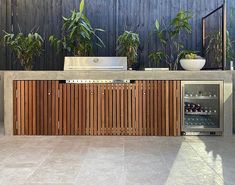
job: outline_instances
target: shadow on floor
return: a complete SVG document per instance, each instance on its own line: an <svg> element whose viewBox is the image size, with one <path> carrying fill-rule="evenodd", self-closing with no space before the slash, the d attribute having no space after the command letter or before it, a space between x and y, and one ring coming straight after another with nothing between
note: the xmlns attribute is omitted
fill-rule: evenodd
<svg viewBox="0 0 235 185"><path fill-rule="evenodd" d="M215 173L212 174L218 174L221 178L223 183L219 183L222 181L219 179L215 179L215 184L217 184L234 185L235 183L235 148L235 136L230 136L232 137L199 137L198 139L203 142L196 144L192 144L192 146L204 160L208 165Z"/></svg>

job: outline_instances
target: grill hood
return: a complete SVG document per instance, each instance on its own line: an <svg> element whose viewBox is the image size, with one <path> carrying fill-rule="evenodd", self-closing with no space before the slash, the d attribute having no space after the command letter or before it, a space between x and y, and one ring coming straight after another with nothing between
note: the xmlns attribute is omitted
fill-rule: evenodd
<svg viewBox="0 0 235 185"><path fill-rule="evenodd" d="M114 70L127 70L127 57L65 57L64 68L65 71L72 70Z"/></svg>

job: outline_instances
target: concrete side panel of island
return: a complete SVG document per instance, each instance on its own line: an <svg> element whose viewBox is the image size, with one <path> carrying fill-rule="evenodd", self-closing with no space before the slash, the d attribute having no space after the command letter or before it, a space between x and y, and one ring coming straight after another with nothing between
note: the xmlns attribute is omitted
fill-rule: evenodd
<svg viewBox="0 0 235 185"><path fill-rule="evenodd" d="M3 79L4 77L4 72L0 72L0 127L3 127L4 113L4 93L3 95L4 91L4 87L3 85L4 79Z"/></svg>

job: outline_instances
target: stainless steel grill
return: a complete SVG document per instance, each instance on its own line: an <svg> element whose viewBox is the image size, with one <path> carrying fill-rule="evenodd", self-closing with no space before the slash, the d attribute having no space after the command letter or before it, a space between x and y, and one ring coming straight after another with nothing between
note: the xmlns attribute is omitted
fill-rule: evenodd
<svg viewBox="0 0 235 185"><path fill-rule="evenodd" d="M127 58L125 57L65 57L64 70L67 71L79 71L83 70L90 71L102 71L106 70L111 71L123 71L127 70ZM99 79L95 80L87 79L83 80L77 79L72 79L70 80L66 80L66 83L128 83L131 81L127 80L123 80L115 79L111 80L105 79Z"/></svg>
<svg viewBox="0 0 235 185"><path fill-rule="evenodd" d="M70 70L112 70L127 70L127 58L125 57L65 57L64 69L65 71Z"/></svg>

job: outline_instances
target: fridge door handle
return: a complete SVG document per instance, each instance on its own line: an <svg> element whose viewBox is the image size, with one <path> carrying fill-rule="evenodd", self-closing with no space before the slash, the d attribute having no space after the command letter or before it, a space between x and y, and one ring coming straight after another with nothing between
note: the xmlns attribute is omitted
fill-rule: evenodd
<svg viewBox="0 0 235 185"><path fill-rule="evenodd" d="M182 131L185 131L184 116L185 113L183 112L185 111L184 108L184 102L185 90L185 86L186 85L182 84L181 95L181 115L182 113L181 118L181 123Z"/></svg>

